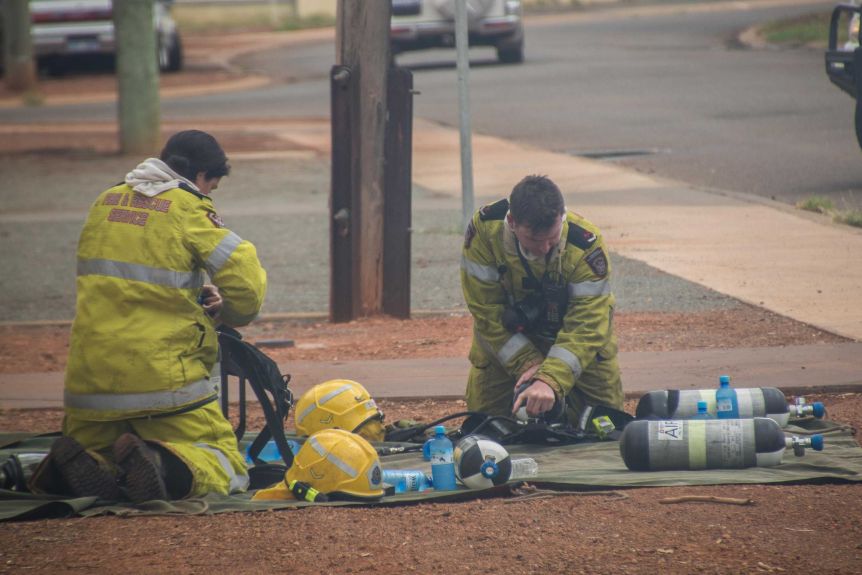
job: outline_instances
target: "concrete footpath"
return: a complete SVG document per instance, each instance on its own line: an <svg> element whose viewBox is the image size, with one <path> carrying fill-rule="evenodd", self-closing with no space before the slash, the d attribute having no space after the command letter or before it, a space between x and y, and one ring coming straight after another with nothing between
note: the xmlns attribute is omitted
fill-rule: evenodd
<svg viewBox="0 0 862 575"><path fill-rule="evenodd" d="M788 394L797 395L826 391L862 391L862 373L859 368L862 342L830 345L666 352L633 352L620 354L626 396L636 398L651 390L664 389L707 389L717 386L717 375L730 373L736 387L777 387ZM347 378L360 381L374 397L392 399L459 398L463 396L469 366L466 358L436 358L321 362L300 361L280 364L281 371L292 375L291 389L298 397L315 383L334 378ZM62 406L63 373L53 372L0 376L0 408L46 408ZM236 399L238 395L236 378L231 378L230 397Z"/></svg>

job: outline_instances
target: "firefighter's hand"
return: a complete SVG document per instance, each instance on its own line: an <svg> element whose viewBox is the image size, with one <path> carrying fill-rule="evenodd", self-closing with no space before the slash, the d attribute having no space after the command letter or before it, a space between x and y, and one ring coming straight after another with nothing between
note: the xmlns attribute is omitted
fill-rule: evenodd
<svg viewBox="0 0 862 575"><path fill-rule="evenodd" d="M537 364L529 368L520 376L515 385L514 388L516 390L523 384L528 382L532 380L542 364L538 362Z"/></svg>
<svg viewBox="0 0 862 575"><path fill-rule="evenodd" d="M223 300L216 285L207 284L202 287L201 296L201 304L205 312L211 317L215 319L219 316L223 307Z"/></svg>
<svg viewBox="0 0 862 575"><path fill-rule="evenodd" d="M535 379L529 387L519 394L513 406L512 413L515 415L521 406L526 406L527 414L532 417L536 417L547 411L552 409L556 400L556 396L552 388L539 379Z"/></svg>

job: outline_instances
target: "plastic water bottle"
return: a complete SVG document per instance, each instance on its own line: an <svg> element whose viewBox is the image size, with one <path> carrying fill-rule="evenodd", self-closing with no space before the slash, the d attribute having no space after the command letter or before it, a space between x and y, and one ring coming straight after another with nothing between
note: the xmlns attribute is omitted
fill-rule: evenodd
<svg viewBox="0 0 862 575"><path fill-rule="evenodd" d="M383 470L383 482L391 485L395 488L395 493L402 493L412 491L420 492L433 488L433 481L426 473L420 470Z"/></svg>
<svg viewBox="0 0 862 575"><path fill-rule="evenodd" d="M758 417L750 419L672 420L659 421L637 420L626 425L620 439L620 452L627 467L632 471L706 469L726 469L775 466L781 464L786 448L792 448L795 456L803 456L806 448L823 450L823 436L818 435L802 438L786 436L778 423L771 419Z"/></svg>
<svg viewBox="0 0 862 575"><path fill-rule="evenodd" d="M531 478L538 476L538 463L532 458L520 458L511 460L511 471L510 480L518 480Z"/></svg>
<svg viewBox="0 0 862 575"><path fill-rule="evenodd" d="M277 445L274 440L269 440L264 446L257 457L267 463L278 463L282 461ZM286 440L294 456L301 447L299 443L291 440ZM254 463L249 452L251 445L250 443L246 450L245 454L246 464L253 465Z"/></svg>
<svg viewBox="0 0 862 575"><path fill-rule="evenodd" d="M714 419L714 417L709 413L708 409L708 405L706 401L698 401L697 406L697 414L691 417L691 419Z"/></svg>
<svg viewBox="0 0 862 575"><path fill-rule="evenodd" d="M435 435L432 439L429 448L429 452L432 471L432 482L435 490L444 491L456 490L457 486L454 463L454 450L452 442L445 434L445 427L441 426L435 426Z"/></svg>
<svg viewBox="0 0 862 575"><path fill-rule="evenodd" d="M717 418L722 419L739 419L739 412L738 401L736 391L730 387L730 376L723 374L720 378L720 387L716 392L716 408Z"/></svg>
<svg viewBox="0 0 862 575"><path fill-rule="evenodd" d="M428 438L423 445L422 452L423 460L430 461L430 448L433 438Z"/></svg>

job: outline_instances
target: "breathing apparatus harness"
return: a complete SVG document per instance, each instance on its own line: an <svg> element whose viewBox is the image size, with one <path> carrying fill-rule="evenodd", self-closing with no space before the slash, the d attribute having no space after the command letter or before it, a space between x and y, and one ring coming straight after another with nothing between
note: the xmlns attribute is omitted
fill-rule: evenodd
<svg viewBox="0 0 862 575"><path fill-rule="evenodd" d="M522 280L522 287L530 291L521 301L514 301L514 290L508 295L509 303L504 309L501 320L504 327L511 333L526 333L553 340L562 326L568 304L568 290L562 279L562 271L558 268L557 279L552 279L548 268L553 250L549 251L545 256L545 269L541 280L537 278L522 251L519 241L515 238L516 251L526 276ZM558 254L559 267L561 268L561 254ZM505 265L500 269L505 271Z"/></svg>
<svg viewBox="0 0 862 575"><path fill-rule="evenodd" d="M624 427L634 419L630 414L610 407L598 405L588 407L584 410L577 426L573 426L564 421L550 423L543 419L533 418L523 421L504 416L496 416L474 411L464 411L448 415L426 424L391 430L386 433L386 442L419 442L416 446L404 447L378 447L378 454L382 456L421 450L422 443L428 430L453 419L466 418L460 428L446 434L454 441L471 434L481 434L502 445L524 444L547 445L564 445L588 441L617 440Z"/></svg>
<svg viewBox="0 0 862 575"><path fill-rule="evenodd" d="M262 408L266 424L250 445L248 452L255 465L249 469L251 488L262 487L283 479L285 471L292 465L294 455L287 441L284 430L284 422L294 402L293 394L288 387L290 374L281 374L275 361L253 345L243 340L241 333L230 327L221 324L218 329L219 348L221 357L222 412L228 417L228 376L239 377L239 404L240 414L239 423L234 432L239 441L244 436L246 428L246 396L245 381L250 385ZM283 463L266 463L258 457L269 439L274 439Z"/></svg>

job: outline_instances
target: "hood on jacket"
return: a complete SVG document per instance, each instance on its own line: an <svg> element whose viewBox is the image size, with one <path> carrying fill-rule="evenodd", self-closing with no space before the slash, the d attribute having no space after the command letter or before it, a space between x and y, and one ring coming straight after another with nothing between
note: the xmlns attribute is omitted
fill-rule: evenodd
<svg viewBox="0 0 862 575"><path fill-rule="evenodd" d="M135 191L149 197L153 197L168 190L177 188L181 182L189 186L195 191L199 191L198 187L191 181L175 172L164 162L157 158L148 158L126 175L125 182Z"/></svg>

